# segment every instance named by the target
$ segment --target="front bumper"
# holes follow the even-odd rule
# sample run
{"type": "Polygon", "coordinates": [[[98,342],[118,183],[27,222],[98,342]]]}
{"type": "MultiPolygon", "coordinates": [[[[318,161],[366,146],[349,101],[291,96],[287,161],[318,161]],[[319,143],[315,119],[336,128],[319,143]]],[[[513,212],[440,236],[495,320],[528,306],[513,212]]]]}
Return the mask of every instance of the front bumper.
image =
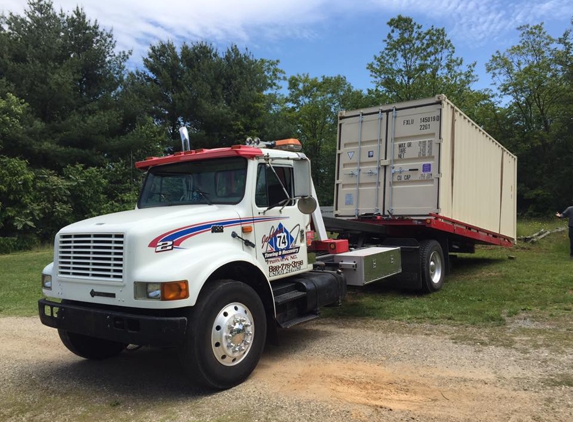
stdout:
{"type": "Polygon", "coordinates": [[[95,308],[83,303],[57,303],[43,299],[38,301],[40,321],[47,326],[93,337],[114,341],[126,344],[145,345],[160,347],[171,347],[181,345],[185,337],[187,326],[187,318],[183,316],[167,316],[145,315],[124,311],[119,309],[95,308]]]}

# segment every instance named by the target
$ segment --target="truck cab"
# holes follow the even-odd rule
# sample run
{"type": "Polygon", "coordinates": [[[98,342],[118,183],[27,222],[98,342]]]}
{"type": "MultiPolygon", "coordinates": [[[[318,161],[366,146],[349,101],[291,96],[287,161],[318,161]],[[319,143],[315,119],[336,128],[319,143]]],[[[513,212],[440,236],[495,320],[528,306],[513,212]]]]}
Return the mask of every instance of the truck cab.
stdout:
{"type": "Polygon", "coordinates": [[[46,325],[56,328],[63,343],[73,353],[88,359],[105,359],[119,354],[130,344],[177,348],[184,369],[194,381],[218,389],[229,388],[243,381],[255,368],[266,340],[276,338],[276,328],[291,326],[317,317],[320,306],[340,303],[346,292],[345,280],[339,271],[314,270],[308,259],[308,247],[314,236],[310,215],[316,207],[310,175],[310,164],[296,140],[272,142],[205,150],[187,150],[164,157],[152,157],[136,164],[146,175],[136,208],[130,211],[100,216],[75,223],[60,230],[55,239],[54,262],[45,268],[42,275],[43,293],[48,298],[39,300],[40,319],[46,325]]]}

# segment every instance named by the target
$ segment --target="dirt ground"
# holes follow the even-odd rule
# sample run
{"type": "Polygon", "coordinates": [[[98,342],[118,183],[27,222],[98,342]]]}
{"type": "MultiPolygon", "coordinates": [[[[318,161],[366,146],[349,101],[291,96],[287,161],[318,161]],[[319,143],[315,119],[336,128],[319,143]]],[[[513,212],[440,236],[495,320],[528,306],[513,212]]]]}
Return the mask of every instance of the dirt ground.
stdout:
{"type": "Polygon", "coordinates": [[[85,361],[69,353],[60,342],[55,330],[42,326],[36,318],[0,318],[0,421],[148,421],[456,421],[573,421],[573,324],[569,320],[553,326],[533,323],[525,319],[510,322],[507,326],[485,329],[392,323],[380,321],[323,319],[280,333],[281,346],[268,346],[258,367],[245,383],[228,391],[213,393],[194,388],[180,370],[175,351],[144,348],[103,362],[85,361]]]}

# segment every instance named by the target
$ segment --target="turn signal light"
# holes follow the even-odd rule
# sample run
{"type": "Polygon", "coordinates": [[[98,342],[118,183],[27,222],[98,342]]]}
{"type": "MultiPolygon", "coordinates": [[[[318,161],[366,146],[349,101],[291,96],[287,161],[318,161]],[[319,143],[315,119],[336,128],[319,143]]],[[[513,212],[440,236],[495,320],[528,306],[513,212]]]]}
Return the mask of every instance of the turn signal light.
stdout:
{"type": "Polygon", "coordinates": [[[182,280],[182,281],[159,283],[161,282],[154,282],[150,283],[146,282],[134,282],[134,298],[137,300],[148,300],[167,301],[185,299],[189,297],[188,280],[182,280]]]}
{"type": "Polygon", "coordinates": [[[173,282],[161,283],[161,300],[167,301],[172,300],[176,300],[185,299],[189,297],[189,292],[187,279],[183,281],[173,282]]]}

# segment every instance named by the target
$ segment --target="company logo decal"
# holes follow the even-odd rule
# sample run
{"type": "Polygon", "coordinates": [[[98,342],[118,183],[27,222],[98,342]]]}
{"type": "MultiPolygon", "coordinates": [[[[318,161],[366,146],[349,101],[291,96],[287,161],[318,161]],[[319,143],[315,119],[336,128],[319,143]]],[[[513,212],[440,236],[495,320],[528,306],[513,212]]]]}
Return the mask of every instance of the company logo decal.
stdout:
{"type": "Polygon", "coordinates": [[[298,229],[299,225],[296,226],[294,231],[295,237],[285,228],[282,223],[280,223],[275,230],[271,230],[269,236],[263,236],[262,243],[264,249],[266,248],[266,252],[262,252],[265,260],[276,258],[281,258],[298,253],[300,248],[297,244],[295,238],[298,234],[298,229]]]}
{"type": "Polygon", "coordinates": [[[262,237],[262,254],[268,266],[269,277],[279,276],[303,270],[304,261],[298,257],[300,246],[298,241],[300,229],[300,224],[295,225],[290,231],[280,222],[276,228],[271,227],[269,234],[262,237]]]}

